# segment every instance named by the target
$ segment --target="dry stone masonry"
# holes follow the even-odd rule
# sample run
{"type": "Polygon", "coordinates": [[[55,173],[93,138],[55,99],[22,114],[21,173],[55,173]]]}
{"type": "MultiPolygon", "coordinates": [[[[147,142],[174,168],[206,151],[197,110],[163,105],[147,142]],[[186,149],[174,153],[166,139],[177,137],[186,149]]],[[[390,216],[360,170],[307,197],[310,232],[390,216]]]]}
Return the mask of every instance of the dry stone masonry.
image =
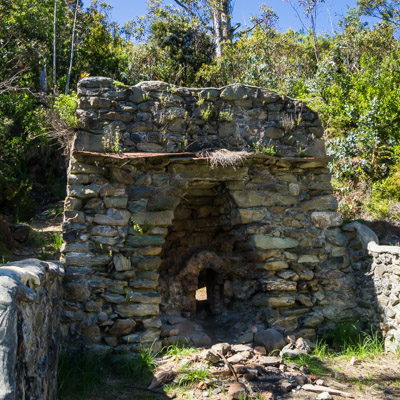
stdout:
{"type": "Polygon", "coordinates": [[[1,316],[0,333],[0,358],[1,362],[0,385],[0,398],[6,400],[33,399],[42,399],[55,400],[57,396],[57,366],[60,343],[60,317],[62,306],[62,278],[64,274],[64,267],[58,262],[45,262],[34,259],[26,260],[7,264],[0,267],[0,312],[1,316]]]}
{"type": "Polygon", "coordinates": [[[224,148],[232,150],[240,150],[247,149],[273,152],[280,156],[325,156],[324,142],[322,138],[323,130],[317,115],[308,108],[304,102],[292,100],[266,89],[235,84],[221,89],[211,88],[204,89],[182,88],[158,81],[143,82],[133,87],[115,87],[112,80],[108,78],[84,78],[78,87],[79,107],[77,114],[81,125],[75,145],[75,150],[100,151],[119,148],[125,152],[157,152],[178,153],[184,151],[193,152],[209,148],[224,148]]]}
{"type": "Polygon", "coordinates": [[[396,352],[400,347],[400,247],[396,246],[380,246],[372,240],[367,247],[373,259],[371,271],[375,289],[379,312],[382,317],[382,323],[381,327],[385,337],[385,349],[389,351],[396,352]]]}
{"type": "MultiPolygon", "coordinates": [[[[320,325],[328,326],[341,318],[357,316],[369,320],[372,314],[368,296],[360,291],[359,281],[364,275],[357,246],[350,254],[347,247],[355,232],[341,230],[342,223],[332,191],[322,135],[323,131],[318,116],[303,103],[264,89],[241,85],[204,89],[180,88],[160,82],[144,82],[132,87],[116,87],[109,78],[84,78],[78,88],[80,129],[77,135],[68,173],[68,195],[65,202],[63,261],[66,267],[64,286],[63,333],[73,348],[82,345],[95,351],[125,353],[136,351],[142,346],[159,346],[179,341],[182,335],[173,325],[184,317],[200,317],[205,303],[197,298],[198,289],[205,288],[207,309],[215,316],[243,315],[259,328],[276,328],[285,333],[313,339],[320,325]],[[358,273],[353,273],[352,262],[360,266],[358,273]],[[228,165],[234,159],[241,162],[228,165]]],[[[190,338],[194,344],[204,343],[204,336],[190,338]]],[[[253,338],[254,330],[246,335],[253,338]]]]}

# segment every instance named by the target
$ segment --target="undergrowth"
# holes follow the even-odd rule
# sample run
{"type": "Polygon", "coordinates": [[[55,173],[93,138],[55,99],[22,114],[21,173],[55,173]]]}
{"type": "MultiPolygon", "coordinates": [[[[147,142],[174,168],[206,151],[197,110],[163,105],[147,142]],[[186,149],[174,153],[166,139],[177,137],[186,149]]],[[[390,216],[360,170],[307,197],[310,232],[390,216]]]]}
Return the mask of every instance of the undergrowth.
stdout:
{"type": "Polygon", "coordinates": [[[103,384],[103,379],[107,372],[107,363],[92,355],[88,355],[83,353],[84,354],[60,354],[58,368],[58,395],[60,399],[73,398],[77,400],[84,399],[93,387],[103,384]]]}
{"type": "Polygon", "coordinates": [[[147,349],[142,348],[138,354],[133,354],[101,357],[91,354],[84,353],[80,354],[61,354],[59,358],[58,371],[58,395],[60,399],[66,399],[82,400],[86,399],[88,394],[95,388],[100,388],[106,385],[106,377],[111,376],[130,379],[139,387],[147,387],[153,379],[154,373],[156,367],[155,356],[151,348],[147,349]]]}

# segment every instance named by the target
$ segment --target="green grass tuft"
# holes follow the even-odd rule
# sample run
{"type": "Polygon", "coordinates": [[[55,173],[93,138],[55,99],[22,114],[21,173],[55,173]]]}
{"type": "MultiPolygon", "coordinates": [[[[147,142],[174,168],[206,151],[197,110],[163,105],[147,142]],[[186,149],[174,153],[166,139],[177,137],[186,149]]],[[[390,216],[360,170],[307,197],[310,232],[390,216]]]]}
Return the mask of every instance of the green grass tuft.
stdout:
{"type": "Polygon", "coordinates": [[[168,356],[176,356],[179,358],[186,357],[196,353],[200,350],[190,347],[186,347],[183,345],[170,345],[170,346],[163,348],[161,351],[162,354],[168,356]]]}
{"type": "Polygon", "coordinates": [[[284,361],[288,362],[292,362],[296,364],[300,367],[305,364],[310,369],[310,373],[317,376],[325,374],[330,371],[329,370],[325,365],[322,360],[315,356],[304,354],[300,354],[297,358],[293,359],[288,358],[284,357],[284,361]]]}
{"type": "Polygon", "coordinates": [[[157,366],[155,359],[156,355],[152,351],[152,345],[149,349],[143,347],[137,355],[129,355],[129,357],[120,356],[114,357],[112,362],[114,370],[118,375],[131,378],[135,378],[135,381],[141,384],[149,384],[151,381],[154,374],[154,371],[157,366]]]}
{"type": "Polygon", "coordinates": [[[317,341],[315,350],[313,351],[313,355],[322,358],[332,358],[336,356],[342,356],[348,358],[354,357],[358,359],[365,359],[380,355],[384,352],[384,342],[378,331],[374,330],[367,332],[363,331],[357,321],[344,321],[337,324],[335,328],[326,333],[324,338],[317,341]]]}
{"type": "Polygon", "coordinates": [[[199,369],[192,369],[187,365],[185,365],[180,371],[182,374],[178,382],[178,386],[186,386],[194,384],[208,379],[212,376],[210,372],[205,368],[203,367],[199,369]]]}

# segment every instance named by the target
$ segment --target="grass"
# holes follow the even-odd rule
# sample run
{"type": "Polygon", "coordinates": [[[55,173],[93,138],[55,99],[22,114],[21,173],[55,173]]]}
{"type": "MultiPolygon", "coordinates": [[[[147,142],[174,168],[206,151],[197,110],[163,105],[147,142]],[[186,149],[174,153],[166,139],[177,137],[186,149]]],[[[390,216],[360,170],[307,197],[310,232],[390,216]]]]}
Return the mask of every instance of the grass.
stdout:
{"type": "Polygon", "coordinates": [[[43,260],[47,260],[52,258],[53,254],[59,251],[61,248],[63,240],[62,238],[62,234],[57,232],[43,232],[39,230],[31,229],[30,236],[30,241],[36,249],[36,254],[39,259],[43,260]]]}
{"type": "Polygon", "coordinates": [[[384,352],[384,343],[376,331],[370,334],[364,333],[360,336],[360,340],[354,343],[349,343],[342,347],[341,354],[344,356],[349,358],[354,357],[358,359],[364,359],[374,357],[379,355],[384,352]]]}
{"type": "Polygon", "coordinates": [[[175,356],[179,358],[187,357],[198,352],[200,350],[195,348],[190,347],[186,347],[182,345],[170,345],[170,346],[163,348],[161,351],[162,354],[168,356],[175,356]]]}
{"type": "Polygon", "coordinates": [[[204,381],[211,378],[212,374],[204,367],[198,369],[194,369],[190,368],[187,364],[178,372],[182,373],[182,375],[179,380],[178,382],[178,386],[185,386],[192,385],[201,381],[204,381]]]}
{"type": "Polygon", "coordinates": [[[345,321],[337,324],[333,330],[329,332],[325,341],[319,343],[317,353],[322,356],[328,352],[327,344],[331,345],[335,351],[335,354],[348,358],[354,357],[360,360],[380,355],[384,352],[384,342],[377,330],[372,330],[369,332],[362,331],[360,325],[357,321],[345,321]]]}
{"type": "Polygon", "coordinates": [[[114,370],[117,374],[121,376],[130,378],[134,378],[136,383],[142,384],[146,384],[146,385],[150,383],[154,374],[154,371],[157,366],[157,364],[155,360],[156,354],[153,353],[153,345],[149,348],[141,348],[140,352],[136,355],[130,355],[129,357],[119,356],[112,358],[112,362],[114,370]]]}
{"type": "Polygon", "coordinates": [[[297,358],[294,359],[286,358],[283,359],[287,362],[292,362],[296,364],[300,367],[303,365],[305,365],[309,367],[311,375],[315,375],[319,376],[327,373],[329,370],[325,365],[322,360],[318,357],[311,355],[304,354],[300,354],[297,358]]]}
{"type": "Polygon", "coordinates": [[[90,391],[96,386],[102,385],[106,372],[106,364],[103,359],[82,353],[84,354],[60,354],[58,369],[58,395],[60,399],[69,398],[73,398],[77,400],[84,399],[90,391]]]}
{"type": "Polygon", "coordinates": [[[363,360],[373,358],[381,355],[384,351],[384,342],[377,331],[366,332],[362,331],[357,321],[345,321],[337,324],[335,328],[328,332],[323,339],[317,339],[316,346],[311,355],[301,354],[295,359],[286,358],[285,361],[292,362],[300,366],[305,365],[309,367],[311,374],[316,375],[322,375],[330,371],[323,362],[329,360],[331,364],[334,359],[341,358],[347,360],[353,357],[359,360],[363,360]]]}
{"type": "Polygon", "coordinates": [[[151,349],[143,349],[137,354],[129,354],[127,358],[124,355],[100,357],[82,352],[81,354],[61,354],[59,359],[58,372],[58,395],[61,400],[64,399],[84,400],[94,388],[100,388],[106,384],[106,377],[111,375],[132,380],[136,385],[146,387],[152,380],[156,366],[155,357],[151,349]]]}

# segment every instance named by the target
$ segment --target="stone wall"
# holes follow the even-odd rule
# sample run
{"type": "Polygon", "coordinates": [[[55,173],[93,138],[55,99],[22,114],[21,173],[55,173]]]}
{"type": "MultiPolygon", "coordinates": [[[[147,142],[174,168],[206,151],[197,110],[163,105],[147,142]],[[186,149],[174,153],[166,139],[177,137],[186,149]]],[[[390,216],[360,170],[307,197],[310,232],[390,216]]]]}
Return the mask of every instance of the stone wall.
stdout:
{"type": "Polygon", "coordinates": [[[371,273],[375,288],[378,310],[382,320],[381,328],[385,338],[385,350],[393,352],[399,351],[400,345],[400,247],[396,246],[381,246],[371,240],[368,247],[369,252],[372,258],[371,273]]]}
{"type": "Polygon", "coordinates": [[[53,262],[45,262],[33,259],[6,264],[0,267],[0,358],[1,362],[0,387],[0,399],[9,400],[32,399],[42,399],[55,400],[57,396],[57,366],[60,341],[60,317],[62,305],[62,279],[64,272],[63,266],[59,263],[53,262]]]}
{"type": "Polygon", "coordinates": [[[266,89],[236,84],[221,88],[208,88],[204,89],[184,88],[157,81],[143,82],[131,87],[116,87],[110,78],[85,78],[80,81],[78,89],[79,105],[77,112],[80,123],[80,128],[75,146],[76,150],[101,151],[115,147],[115,137],[119,136],[119,149],[125,152],[168,152],[197,151],[208,148],[224,148],[232,150],[252,149],[258,141],[258,147],[272,149],[278,156],[325,156],[324,142],[321,138],[323,130],[317,114],[308,108],[304,102],[293,100],[266,89]]]}
{"type": "Polygon", "coordinates": [[[339,283],[337,269],[349,269],[345,238],[339,228],[342,219],[335,211],[336,203],[331,194],[330,177],[324,161],[295,159],[287,160],[261,155],[250,156],[237,168],[211,168],[206,160],[165,155],[146,157],[123,155],[102,155],[75,153],[70,168],[64,227],[63,260],[66,264],[64,321],[66,333],[75,344],[82,343],[95,350],[106,351],[112,349],[123,352],[138,349],[141,343],[148,345],[159,338],[161,329],[160,312],[177,311],[192,313],[193,292],[198,288],[199,275],[202,269],[211,269],[219,274],[219,289],[223,299],[217,304],[231,310],[236,307],[261,315],[267,324],[312,337],[316,329],[325,319],[336,319],[339,313],[326,311],[337,302],[336,311],[351,310],[354,303],[345,299],[354,293],[345,286],[342,293],[333,293],[339,283]]]}
{"type": "Polygon", "coordinates": [[[234,85],[219,89],[197,89],[179,88],[160,82],[144,82],[133,87],[115,87],[109,78],[84,78],[78,88],[80,125],[68,172],[68,194],[65,204],[63,260],[66,266],[64,292],[63,331],[73,347],[84,346],[98,352],[130,352],[151,344],[172,343],[177,339],[173,326],[162,329],[163,315],[196,316],[200,304],[196,298],[196,290],[206,287],[208,305],[213,315],[243,315],[266,328],[277,327],[283,331],[312,339],[321,325],[332,326],[338,319],[358,317],[368,320],[372,317],[366,306],[369,298],[360,287],[364,274],[361,252],[347,250],[355,232],[341,230],[342,222],[332,190],[320,123],[316,114],[304,104],[261,88],[234,85]],[[235,158],[239,149],[242,161],[228,167],[213,163],[203,154],[195,151],[206,149],[210,152],[223,149],[223,154],[235,158]],[[361,265],[355,273],[352,265],[361,265]]]}

